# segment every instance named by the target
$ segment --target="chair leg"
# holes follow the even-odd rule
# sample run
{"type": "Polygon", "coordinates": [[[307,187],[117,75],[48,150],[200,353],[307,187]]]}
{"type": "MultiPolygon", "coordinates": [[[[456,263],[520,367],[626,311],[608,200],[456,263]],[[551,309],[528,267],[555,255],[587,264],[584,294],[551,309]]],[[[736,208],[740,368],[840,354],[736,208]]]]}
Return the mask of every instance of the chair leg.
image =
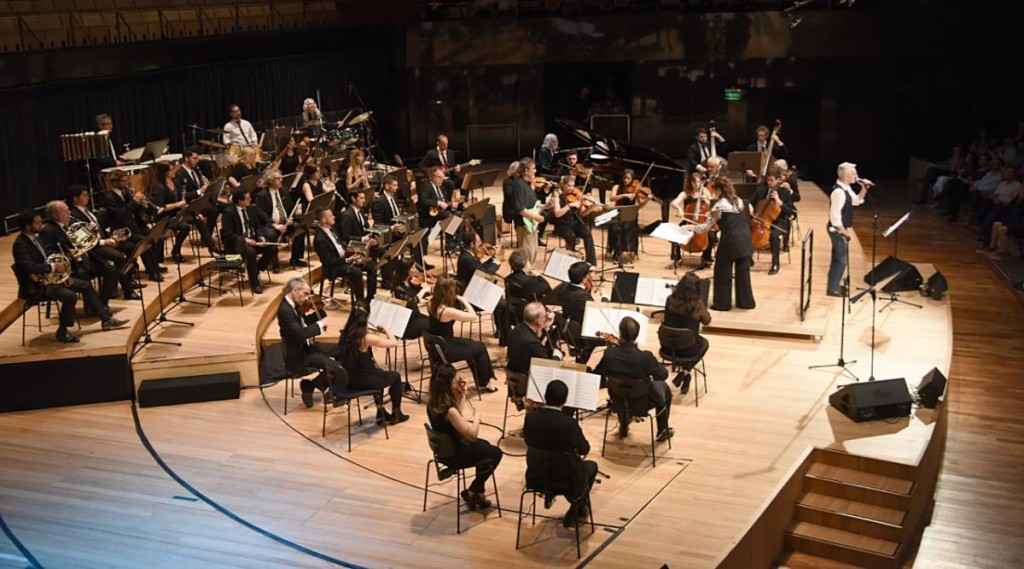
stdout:
{"type": "Polygon", "coordinates": [[[517,529],[516,546],[517,551],[520,547],[521,526],[523,515],[523,504],[525,496],[528,493],[525,489],[521,494],[518,515],[517,529]]]}
{"type": "MultiPolygon", "coordinates": [[[[348,452],[351,453],[351,406],[352,400],[346,400],[346,416],[347,436],[347,440],[348,452]]],[[[356,398],[357,408],[357,413],[359,407],[358,400],[356,398]]]]}
{"type": "Polygon", "coordinates": [[[500,497],[498,492],[498,488],[496,483],[496,479],[492,474],[491,478],[494,489],[495,501],[496,508],[500,519],[502,516],[502,512],[500,504],[500,497]]]}
{"type": "Polygon", "coordinates": [[[426,468],[424,488],[423,509],[422,511],[425,512],[427,504],[427,497],[429,485],[429,477],[431,466],[435,461],[433,459],[429,459],[426,468]]]}
{"type": "Polygon", "coordinates": [[[610,404],[608,410],[606,413],[602,442],[601,457],[605,456],[605,451],[608,429],[607,429],[611,413],[611,409],[610,404]]]}
{"type": "Polygon", "coordinates": [[[655,450],[656,446],[655,424],[656,420],[656,413],[655,416],[650,417],[651,444],[652,454],[652,467],[656,467],[656,454],[655,450]]]}

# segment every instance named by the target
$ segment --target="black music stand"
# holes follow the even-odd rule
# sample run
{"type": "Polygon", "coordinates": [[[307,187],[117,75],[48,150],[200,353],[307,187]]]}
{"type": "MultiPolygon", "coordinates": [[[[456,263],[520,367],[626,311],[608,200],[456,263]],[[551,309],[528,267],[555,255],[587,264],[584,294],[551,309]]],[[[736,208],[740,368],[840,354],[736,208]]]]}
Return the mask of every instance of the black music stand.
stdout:
{"type": "MultiPolygon", "coordinates": [[[[881,235],[887,239],[890,235],[894,235],[894,247],[892,255],[893,259],[898,259],[898,236],[900,227],[909,219],[912,211],[908,211],[898,220],[885,230],[881,235]]],[[[888,290],[889,300],[879,311],[883,311],[895,303],[899,303],[923,309],[923,305],[918,304],[902,300],[894,289],[888,290]]],[[[886,292],[883,287],[881,292],[886,292]]]]}
{"type": "Polygon", "coordinates": [[[143,152],[138,161],[140,164],[147,163],[154,163],[156,159],[162,156],[167,152],[169,145],[169,139],[167,138],[146,142],[143,152]]]}
{"type": "MultiPolygon", "coordinates": [[[[464,224],[468,225],[476,230],[475,224],[480,221],[481,223],[488,206],[490,198],[484,198],[475,202],[464,209],[463,214],[464,224]]],[[[467,177],[472,175],[470,172],[467,177]]]]}
{"type": "MultiPolygon", "coordinates": [[[[607,211],[603,212],[595,218],[594,227],[599,227],[603,228],[614,220],[620,217],[621,211],[617,208],[609,208],[607,211]],[[598,219],[608,215],[610,216],[600,220],[598,219]]],[[[602,284],[605,280],[604,273],[608,270],[613,270],[605,268],[605,259],[607,255],[606,237],[608,232],[606,228],[601,234],[602,238],[601,246],[602,252],[600,257],[601,263],[601,267],[598,271],[602,284]]]]}
{"type": "Polygon", "coordinates": [[[407,238],[407,242],[410,247],[417,247],[420,254],[420,261],[424,266],[422,267],[424,274],[426,273],[425,248],[424,239],[430,229],[426,228],[423,228],[411,234],[407,238]]]}
{"type": "MultiPolygon", "coordinates": [[[[142,287],[138,289],[144,327],[143,335],[135,342],[132,357],[136,355],[146,346],[150,344],[157,344],[181,346],[180,342],[153,340],[150,329],[161,323],[171,323],[194,327],[194,323],[167,318],[169,307],[165,307],[162,296],[162,287],[161,282],[157,281],[158,296],[160,307],[160,314],[151,322],[149,321],[142,287]]],[[[165,218],[153,226],[145,238],[137,243],[122,271],[125,275],[134,268],[136,282],[141,283],[140,270],[141,256],[160,242],[171,218],[165,218]]]]}
{"type": "MultiPolygon", "coordinates": [[[[211,199],[215,195],[214,188],[210,187],[203,195],[195,199],[177,214],[170,223],[169,227],[180,227],[184,224],[189,224],[194,220],[199,222],[198,217],[200,213],[213,206],[211,199]]],[[[178,286],[179,290],[177,298],[175,300],[175,305],[190,302],[197,304],[205,304],[199,302],[190,300],[185,297],[185,292],[182,282],[181,263],[176,260],[176,267],[178,278],[178,286]]],[[[196,247],[197,257],[197,262],[200,268],[202,267],[202,247],[196,247]]],[[[200,277],[195,286],[200,287],[207,286],[200,271],[200,277]]]]}
{"type": "Polygon", "coordinates": [[[495,169],[493,170],[488,170],[472,172],[468,172],[463,182],[463,189],[471,196],[474,189],[479,189],[481,193],[481,199],[484,199],[485,188],[495,185],[496,180],[500,174],[499,170],[495,169]]]}
{"type": "Polygon", "coordinates": [[[384,265],[400,257],[409,246],[410,242],[410,236],[406,236],[395,242],[379,257],[375,263],[375,270],[379,273],[384,265]]]}
{"type": "MultiPolygon", "coordinates": [[[[639,204],[624,206],[618,206],[614,208],[620,211],[618,219],[618,223],[623,224],[637,222],[640,210],[643,206],[639,204]]],[[[626,231],[623,226],[619,232],[619,236],[617,246],[618,255],[616,257],[616,268],[622,272],[628,267],[622,263],[622,259],[624,251],[626,231]]]]}
{"type": "Polygon", "coordinates": [[[761,153],[757,151],[735,151],[728,154],[728,166],[730,171],[740,173],[741,177],[745,180],[747,170],[759,173],[761,165],[761,153]]]}
{"type": "Polygon", "coordinates": [[[874,369],[876,318],[877,291],[883,289],[886,285],[900,277],[907,270],[901,270],[873,284],[868,288],[850,298],[851,305],[857,302],[864,296],[870,294],[872,301],[871,343],[870,374],[868,381],[876,381],[873,373],[874,369]]]}

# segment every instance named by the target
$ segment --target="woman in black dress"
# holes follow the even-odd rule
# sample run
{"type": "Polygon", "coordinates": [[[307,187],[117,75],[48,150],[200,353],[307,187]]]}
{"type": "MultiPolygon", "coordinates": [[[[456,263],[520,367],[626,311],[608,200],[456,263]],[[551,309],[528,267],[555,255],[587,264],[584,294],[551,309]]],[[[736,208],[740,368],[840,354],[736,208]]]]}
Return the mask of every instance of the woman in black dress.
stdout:
{"type": "MultiPolygon", "coordinates": [[[[687,329],[693,332],[696,341],[689,349],[678,352],[674,355],[685,358],[694,357],[703,357],[709,348],[709,343],[707,339],[700,335],[700,326],[710,324],[712,317],[701,299],[700,286],[700,278],[693,272],[689,272],[682,277],[675,287],[671,295],[666,299],[664,320],[662,325],[679,329],[687,329]]],[[[689,389],[691,378],[690,371],[693,365],[683,366],[683,371],[672,381],[676,386],[681,387],[681,392],[685,394],[689,389]]],[[[662,345],[662,351],[667,348],[662,345]]]]}
{"type": "Polygon", "coordinates": [[[428,317],[421,313],[419,306],[420,294],[423,288],[422,275],[415,268],[414,260],[408,258],[401,258],[396,263],[391,292],[394,298],[404,301],[406,305],[413,313],[406,328],[404,339],[417,339],[421,337],[423,332],[428,331],[430,326],[428,317]]]}
{"type": "Polygon", "coordinates": [[[373,348],[391,349],[400,345],[394,336],[383,326],[378,327],[379,334],[368,334],[368,313],[361,307],[356,307],[351,312],[339,339],[342,354],[341,362],[349,375],[349,386],[356,390],[371,389],[379,389],[382,393],[374,397],[379,401],[387,387],[391,400],[391,414],[379,409],[377,419],[378,423],[388,422],[393,425],[409,420],[409,416],[402,413],[401,407],[403,388],[400,374],[396,371],[381,370],[374,359],[373,348]]]}
{"type": "Polygon", "coordinates": [[[753,264],[753,249],[747,205],[742,199],[738,197],[730,180],[721,176],[712,180],[711,187],[713,202],[709,221],[694,227],[695,231],[708,231],[717,221],[720,231],[713,272],[714,281],[713,286],[714,294],[711,310],[727,311],[732,309],[733,273],[735,273],[736,307],[742,309],[755,309],[755,302],[750,279],[750,270],[753,264]]]}
{"type": "Polygon", "coordinates": [[[477,312],[465,298],[457,294],[458,281],[448,276],[443,276],[438,279],[428,306],[429,324],[429,332],[444,339],[447,345],[446,359],[450,363],[461,361],[469,362],[478,390],[489,393],[498,392],[498,387],[489,385],[494,376],[491,359],[485,346],[481,342],[466,338],[459,338],[454,335],[454,322],[477,322],[477,312]],[[456,307],[457,303],[461,308],[456,307]]]}
{"type": "MultiPolygon", "coordinates": [[[[614,255],[620,255],[622,263],[630,263],[635,259],[639,242],[639,228],[638,219],[625,222],[616,220],[608,224],[608,241],[607,245],[614,255]]],[[[631,169],[624,169],[621,183],[613,185],[610,206],[620,207],[637,205],[636,192],[640,187],[639,181],[635,177],[635,172],[631,169]]]]}
{"type": "Polygon", "coordinates": [[[427,405],[428,420],[433,431],[447,435],[455,442],[456,452],[454,457],[443,459],[445,465],[457,468],[475,466],[476,475],[469,487],[460,494],[472,510],[486,509],[492,506],[485,496],[485,483],[493,474],[503,455],[501,449],[478,437],[482,416],[473,406],[469,418],[462,412],[466,396],[466,382],[458,376],[451,365],[443,364],[438,366],[431,380],[427,405]]]}
{"type": "Polygon", "coordinates": [[[261,173],[256,160],[257,157],[255,148],[247,146],[241,150],[241,160],[233,167],[229,177],[228,182],[232,188],[238,188],[241,184],[242,179],[251,176],[257,176],[257,187],[263,187],[262,179],[259,177],[261,173]]]}
{"type": "Polygon", "coordinates": [[[597,205],[589,198],[585,198],[581,192],[576,191],[576,177],[572,175],[565,175],[560,179],[559,188],[560,192],[552,209],[555,228],[553,233],[565,239],[570,251],[575,251],[577,239],[583,239],[586,262],[592,265],[596,265],[596,256],[594,239],[590,229],[584,220],[589,213],[592,206],[597,205]]]}

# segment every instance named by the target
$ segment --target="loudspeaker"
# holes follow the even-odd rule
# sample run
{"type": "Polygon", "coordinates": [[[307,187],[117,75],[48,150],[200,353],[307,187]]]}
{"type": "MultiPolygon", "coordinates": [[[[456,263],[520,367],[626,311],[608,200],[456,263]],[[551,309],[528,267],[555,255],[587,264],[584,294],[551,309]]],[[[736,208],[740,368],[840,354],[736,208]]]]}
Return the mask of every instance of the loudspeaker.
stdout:
{"type": "Polygon", "coordinates": [[[923,376],[922,380],[916,389],[918,394],[921,406],[932,409],[936,407],[939,402],[939,398],[943,396],[946,388],[947,380],[937,367],[933,369],[923,376]]]}
{"type": "Polygon", "coordinates": [[[829,403],[845,415],[857,422],[879,419],[910,416],[912,400],[904,378],[849,384],[841,387],[829,397],[829,403]]]}
{"type": "Polygon", "coordinates": [[[948,290],[948,284],[946,279],[938,270],[932,275],[930,276],[925,284],[921,288],[922,295],[927,296],[935,300],[941,300],[943,296],[948,290]]]}
{"type": "Polygon", "coordinates": [[[240,375],[237,371],[228,373],[165,379],[146,380],[141,383],[138,390],[138,402],[140,407],[146,407],[231,399],[238,399],[240,394],[240,375]]]}
{"type": "Polygon", "coordinates": [[[886,293],[914,290],[918,290],[923,282],[920,272],[912,265],[894,256],[888,256],[865,275],[864,280],[867,284],[872,285],[898,272],[902,272],[903,274],[885,286],[882,291],[886,293]]]}

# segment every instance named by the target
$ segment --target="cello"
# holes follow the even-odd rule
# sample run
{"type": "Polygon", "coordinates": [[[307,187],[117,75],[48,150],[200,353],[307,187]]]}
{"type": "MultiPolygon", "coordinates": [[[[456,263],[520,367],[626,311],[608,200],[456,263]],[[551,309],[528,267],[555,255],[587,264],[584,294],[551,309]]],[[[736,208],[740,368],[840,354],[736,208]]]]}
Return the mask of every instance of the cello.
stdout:
{"type": "Polygon", "coordinates": [[[769,246],[771,228],[774,222],[782,212],[782,208],[779,202],[774,199],[772,195],[778,195],[778,187],[770,188],[767,197],[756,204],[754,208],[754,212],[751,222],[751,236],[752,244],[755,249],[763,249],[769,246]]]}

